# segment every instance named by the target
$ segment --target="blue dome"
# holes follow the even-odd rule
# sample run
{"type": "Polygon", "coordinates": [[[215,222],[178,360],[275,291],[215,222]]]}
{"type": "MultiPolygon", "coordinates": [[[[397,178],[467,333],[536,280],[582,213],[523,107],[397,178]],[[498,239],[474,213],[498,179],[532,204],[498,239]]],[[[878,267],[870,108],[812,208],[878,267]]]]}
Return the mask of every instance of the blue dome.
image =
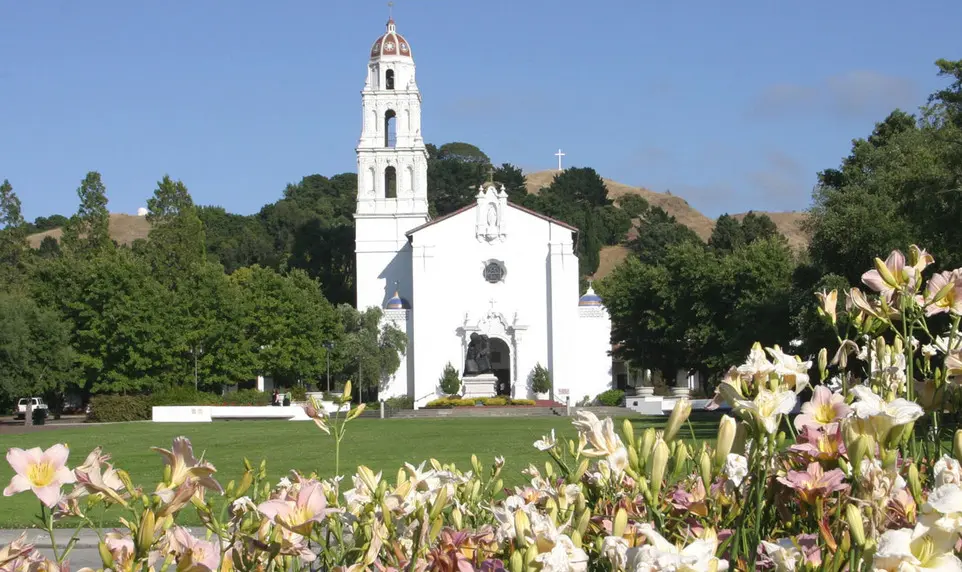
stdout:
{"type": "Polygon", "coordinates": [[[598,307],[603,306],[602,298],[594,292],[593,288],[589,283],[589,287],[586,293],[579,298],[579,307],[598,307]]]}
{"type": "Polygon", "coordinates": [[[385,309],[408,309],[411,307],[407,301],[400,297],[399,293],[396,290],[392,298],[388,300],[385,306],[385,309]]]}

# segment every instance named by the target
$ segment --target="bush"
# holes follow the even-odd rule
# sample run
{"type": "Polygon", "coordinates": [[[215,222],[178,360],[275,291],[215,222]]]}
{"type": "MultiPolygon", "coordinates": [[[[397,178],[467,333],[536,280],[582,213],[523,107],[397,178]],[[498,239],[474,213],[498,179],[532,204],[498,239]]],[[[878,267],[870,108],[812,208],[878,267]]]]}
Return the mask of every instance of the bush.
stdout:
{"type": "Polygon", "coordinates": [[[254,389],[249,389],[230,393],[222,397],[219,404],[221,405],[242,406],[262,406],[271,404],[272,395],[270,393],[258,391],[254,389]]]}
{"type": "Polygon", "coordinates": [[[549,371],[539,363],[535,366],[532,378],[532,391],[536,393],[548,393],[551,389],[551,383],[549,371]]]}
{"type": "Polygon", "coordinates": [[[497,397],[479,398],[463,399],[455,397],[442,397],[426,404],[424,408],[435,409],[444,409],[458,407],[471,407],[476,406],[479,402],[485,406],[490,406],[494,407],[503,406],[532,406],[536,404],[533,400],[523,399],[511,399],[504,397],[497,397]]]}
{"type": "Polygon", "coordinates": [[[99,395],[91,398],[90,403],[90,412],[87,419],[92,422],[117,422],[146,420],[151,418],[150,400],[146,396],[128,395],[99,395]]]}
{"type": "Polygon", "coordinates": [[[600,394],[596,397],[596,401],[599,405],[606,406],[621,406],[625,395],[624,391],[616,389],[611,389],[600,394]]]}
{"type": "Polygon", "coordinates": [[[513,406],[532,406],[536,405],[535,400],[523,399],[512,399],[509,404],[513,406]]]}
{"type": "Polygon", "coordinates": [[[412,397],[404,396],[394,396],[396,397],[391,397],[385,400],[385,405],[387,408],[398,409],[414,409],[414,400],[412,397]]]}
{"type": "Polygon", "coordinates": [[[501,397],[494,397],[490,398],[484,398],[482,401],[485,406],[504,406],[508,405],[508,399],[501,397]]]}
{"type": "Polygon", "coordinates": [[[180,387],[170,388],[147,396],[149,406],[176,406],[199,405],[218,405],[221,401],[221,397],[215,394],[197,391],[192,387],[185,387],[180,387]]]}
{"type": "Polygon", "coordinates": [[[448,395],[455,395],[459,393],[461,385],[461,380],[458,375],[457,371],[449,361],[443,371],[442,377],[439,380],[439,384],[442,392],[448,395]]]}
{"type": "Polygon", "coordinates": [[[307,389],[303,386],[296,386],[292,388],[291,387],[290,392],[292,401],[298,402],[302,402],[307,400],[307,389]]]}

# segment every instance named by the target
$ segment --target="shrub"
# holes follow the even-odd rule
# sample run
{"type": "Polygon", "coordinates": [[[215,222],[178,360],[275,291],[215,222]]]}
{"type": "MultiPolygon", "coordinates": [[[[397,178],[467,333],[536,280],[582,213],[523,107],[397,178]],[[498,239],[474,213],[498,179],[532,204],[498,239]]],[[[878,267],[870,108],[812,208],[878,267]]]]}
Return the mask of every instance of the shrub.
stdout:
{"type": "Polygon", "coordinates": [[[611,389],[600,394],[596,397],[596,401],[599,405],[606,406],[619,406],[621,405],[625,395],[624,391],[616,389],[611,389]]]}
{"type": "Polygon", "coordinates": [[[306,387],[302,386],[296,386],[290,389],[291,397],[292,401],[297,401],[301,402],[306,401],[307,397],[307,391],[306,387]]]}
{"type": "Polygon", "coordinates": [[[509,404],[515,406],[532,406],[536,405],[535,400],[523,399],[512,399],[509,404]]]}
{"type": "Polygon", "coordinates": [[[385,399],[385,406],[394,409],[414,409],[414,401],[413,397],[405,396],[396,396],[385,399]]]}
{"type": "Polygon", "coordinates": [[[461,382],[457,371],[449,361],[443,371],[442,377],[439,380],[439,384],[442,392],[448,395],[454,395],[458,394],[460,390],[461,382]]]}
{"type": "Polygon", "coordinates": [[[543,367],[540,363],[537,363],[534,369],[532,380],[532,391],[536,393],[548,393],[551,389],[551,384],[550,375],[547,369],[543,367]]]}
{"type": "Polygon", "coordinates": [[[508,405],[508,399],[501,397],[493,397],[489,398],[484,398],[482,401],[485,406],[504,406],[508,405]]]}
{"type": "Polygon", "coordinates": [[[198,405],[218,405],[221,401],[221,397],[215,394],[197,391],[192,387],[187,386],[170,388],[147,396],[149,406],[175,406],[198,405]]]}
{"type": "Polygon", "coordinates": [[[219,404],[236,406],[239,405],[248,405],[246,406],[256,405],[261,406],[266,405],[270,405],[272,397],[271,393],[258,391],[254,389],[248,389],[235,392],[229,393],[222,398],[219,404]]]}
{"type": "Polygon", "coordinates": [[[90,412],[87,420],[94,422],[117,422],[146,420],[151,418],[150,403],[148,397],[135,395],[100,395],[90,398],[90,412]]]}

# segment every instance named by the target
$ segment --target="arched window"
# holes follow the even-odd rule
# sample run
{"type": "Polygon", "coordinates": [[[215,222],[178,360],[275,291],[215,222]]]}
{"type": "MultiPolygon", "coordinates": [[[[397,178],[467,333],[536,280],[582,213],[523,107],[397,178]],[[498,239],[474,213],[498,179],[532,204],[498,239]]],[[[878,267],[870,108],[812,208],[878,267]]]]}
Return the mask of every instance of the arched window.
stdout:
{"type": "Polygon", "coordinates": [[[369,167],[368,170],[365,184],[365,188],[368,194],[372,196],[375,194],[376,176],[374,167],[369,167]]]}
{"type": "Polygon", "coordinates": [[[394,166],[388,166],[385,170],[385,198],[397,198],[397,183],[396,170],[394,166]]]}
{"type": "Polygon", "coordinates": [[[394,90],[394,70],[388,69],[386,72],[386,89],[390,90],[394,90]]]}
{"type": "Polygon", "coordinates": [[[394,110],[387,110],[384,120],[385,126],[384,137],[385,135],[385,147],[394,148],[396,143],[396,123],[397,125],[396,115],[394,110]]]}

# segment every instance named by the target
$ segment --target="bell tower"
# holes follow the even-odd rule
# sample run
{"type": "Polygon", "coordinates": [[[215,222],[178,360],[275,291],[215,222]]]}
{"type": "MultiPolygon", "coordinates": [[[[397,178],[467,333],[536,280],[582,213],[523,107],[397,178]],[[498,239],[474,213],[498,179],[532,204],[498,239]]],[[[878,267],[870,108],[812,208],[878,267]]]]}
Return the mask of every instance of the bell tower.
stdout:
{"type": "Polygon", "coordinates": [[[416,82],[414,61],[410,44],[398,33],[393,18],[387,22],[386,32],[376,40],[371,47],[366,79],[362,93],[362,128],[357,148],[358,190],[355,218],[356,223],[357,303],[359,310],[373,305],[383,307],[393,295],[395,282],[403,299],[411,300],[411,275],[409,246],[404,233],[428,221],[427,182],[427,152],[421,133],[421,97],[416,82]]]}

